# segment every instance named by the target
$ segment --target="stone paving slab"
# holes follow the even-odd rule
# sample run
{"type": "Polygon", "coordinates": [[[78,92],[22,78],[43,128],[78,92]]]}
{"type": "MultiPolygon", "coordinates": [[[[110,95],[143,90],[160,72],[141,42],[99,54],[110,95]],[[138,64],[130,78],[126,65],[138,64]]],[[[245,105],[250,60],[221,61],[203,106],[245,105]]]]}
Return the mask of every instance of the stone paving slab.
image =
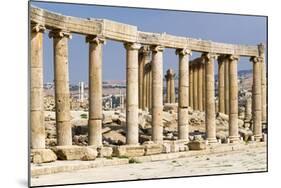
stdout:
{"type": "Polygon", "coordinates": [[[111,166],[128,164],[130,160],[134,162],[140,163],[149,162],[162,161],[180,158],[205,155],[217,153],[222,153],[226,152],[246,150],[246,149],[262,147],[266,147],[266,142],[258,142],[260,143],[238,144],[219,144],[210,146],[205,150],[193,150],[183,152],[171,153],[153,155],[147,156],[143,156],[127,158],[116,158],[114,157],[110,159],[102,158],[98,158],[93,161],[79,161],[81,160],[73,161],[58,161],[50,163],[38,164],[31,164],[31,177],[42,175],[52,174],[56,173],[67,172],[85,169],[95,168],[107,166],[111,166]]]}

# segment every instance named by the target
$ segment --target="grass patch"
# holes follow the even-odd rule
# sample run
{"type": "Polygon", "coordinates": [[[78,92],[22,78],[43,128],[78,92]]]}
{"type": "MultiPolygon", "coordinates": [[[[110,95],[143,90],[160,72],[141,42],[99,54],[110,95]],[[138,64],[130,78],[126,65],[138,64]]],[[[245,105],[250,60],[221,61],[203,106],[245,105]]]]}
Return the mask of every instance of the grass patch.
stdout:
{"type": "Polygon", "coordinates": [[[132,158],[130,159],[129,160],[129,164],[136,163],[142,163],[140,161],[136,161],[136,160],[132,158]]]}
{"type": "Polygon", "coordinates": [[[79,116],[83,119],[87,119],[88,117],[86,113],[84,113],[79,116]]]}

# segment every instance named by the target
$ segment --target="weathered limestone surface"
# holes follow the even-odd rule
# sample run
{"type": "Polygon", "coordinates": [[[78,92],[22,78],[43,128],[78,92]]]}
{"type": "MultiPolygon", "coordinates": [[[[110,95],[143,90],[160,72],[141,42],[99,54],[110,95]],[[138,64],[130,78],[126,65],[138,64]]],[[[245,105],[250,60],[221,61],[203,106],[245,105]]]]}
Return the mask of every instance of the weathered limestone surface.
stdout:
{"type": "Polygon", "coordinates": [[[267,99],[266,78],[266,68],[265,57],[264,46],[263,44],[259,44],[258,47],[259,55],[261,62],[261,79],[262,101],[262,122],[267,122],[267,99]]]}
{"type": "Polygon", "coordinates": [[[194,63],[193,64],[193,108],[194,110],[198,110],[198,64],[194,63]]]}
{"type": "Polygon", "coordinates": [[[231,55],[229,58],[229,86],[231,89],[229,92],[229,136],[230,142],[235,142],[239,141],[238,126],[238,78],[237,73],[238,75],[237,65],[239,58],[238,56],[231,55]]]}
{"type": "Polygon", "coordinates": [[[139,52],[139,75],[138,73],[139,79],[139,108],[144,109],[145,105],[145,101],[146,97],[144,97],[146,87],[145,72],[145,65],[148,61],[150,59],[148,59],[150,54],[149,51],[149,47],[147,46],[142,46],[139,52]]]}
{"type": "Polygon", "coordinates": [[[138,31],[136,26],[129,25],[108,20],[104,19],[83,19],[74,17],[66,16],[52,12],[44,10],[39,8],[31,7],[30,12],[31,21],[33,21],[46,26],[47,29],[60,29],[67,30],[71,31],[75,33],[87,35],[101,35],[109,39],[125,42],[135,42],[150,45],[158,45],[171,48],[187,48],[193,51],[204,52],[208,52],[228,54],[234,54],[246,56],[258,56],[258,50],[256,46],[237,45],[214,42],[205,40],[182,37],[175,36],[164,33],[153,33],[138,31]]]}
{"type": "Polygon", "coordinates": [[[152,49],[152,139],[155,143],[162,142],[163,138],[163,125],[162,121],[163,105],[163,52],[164,48],[160,46],[153,46],[152,49]]]}
{"type": "Polygon", "coordinates": [[[254,135],[256,140],[260,140],[262,137],[262,98],[261,75],[261,59],[258,57],[252,57],[251,60],[253,63],[253,92],[252,96],[253,108],[253,121],[254,135]]]}
{"type": "Polygon", "coordinates": [[[219,88],[218,86],[219,94],[219,112],[224,113],[225,113],[225,84],[224,82],[225,74],[224,70],[225,66],[225,62],[224,64],[225,57],[224,55],[220,55],[218,58],[218,82],[219,88]]]}
{"type": "Polygon", "coordinates": [[[43,90],[43,33],[45,29],[42,25],[32,24],[31,33],[31,59],[30,63],[31,79],[30,86],[31,90],[30,99],[31,104],[30,105],[30,112],[31,134],[31,148],[36,149],[41,149],[45,148],[45,138],[44,115],[44,106],[43,102],[44,97],[43,90]]]}
{"type": "Polygon", "coordinates": [[[125,145],[121,146],[117,146],[113,148],[113,156],[120,157],[130,157],[143,156],[145,153],[145,146],[133,145],[125,145]]]}
{"type": "Polygon", "coordinates": [[[54,30],[49,33],[49,37],[53,37],[54,55],[54,69],[55,75],[54,73],[55,90],[56,112],[56,116],[57,138],[57,142],[59,146],[68,145],[72,145],[72,137],[70,119],[70,100],[69,85],[68,62],[68,39],[72,37],[70,35],[68,32],[60,30],[54,30]]]}
{"type": "Polygon", "coordinates": [[[194,107],[193,102],[193,67],[192,62],[189,62],[190,66],[189,64],[189,105],[192,109],[194,107]]]}
{"type": "Polygon", "coordinates": [[[198,95],[197,93],[198,97],[198,109],[199,111],[203,111],[203,66],[202,61],[199,61],[198,64],[198,93],[197,91],[198,95]]]}
{"type": "Polygon", "coordinates": [[[97,36],[88,36],[86,39],[87,42],[89,42],[89,119],[88,123],[89,129],[88,128],[89,139],[88,144],[91,145],[101,146],[102,144],[102,132],[101,134],[102,126],[102,121],[103,117],[102,110],[102,46],[105,40],[97,36]]]}
{"type": "Polygon", "coordinates": [[[126,79],[127,85],[126,94],[127,98],[126,109],[126,114],[127,132],[126,143],[131,145],[132,144],[137,144],[138,142],[138,86],[138,50],[142,47],[138,44],[134,43],[127,43],[125,44],[126,52],[126,64],[127,68],[126,79]]]}
{"type": "Polygon", "coordinates": [[[189,133],[188,124],[188,120],[189,92],[189,56],[191,55],[191,51],[187,49],[180,49],[175,52],[178,54],[179,58],[179,87],[178,113],[178,138],[181,139],[188,139],[189,133]]]}
{"type": "Polygon", "coordinates": [[[206,97],[205,95],[206,109],[206,117],[205,115],[206,131],[207,139],[209,143],[213,143],[217,142],[216,137],[216,133],[215,114],[215,93],[214,72],[214,61],[217,55],[209,53],[203,54],[203,55],[205,66],[205,91],[206,97]]]}
{"type": "Polygon", "coordinates": [[[31,161],[36,164],[46,163],[55,161],[57,160],[57,156],[56,155],[52,150],[48,149],[32,149],[31,152],[31,161]]]}
{"type": "Polygon", "coordinates": [[[98,153],[97,153],[96,149],[88,148],[90,147],[72,146],[55,146],[57,147],[53,147],[52,149],[56,154],[59,160],[94,160],[97,156],[98,153]]]}
{"type": "Polygon", "coordinates": [[[230,90],[229,85],[229,61],[226,57],[225,59],[224,65],[225,75],[224,81],[225,89],[224,93],[225,101],[225,114],[229,114],[229,88],[230,90]]]}

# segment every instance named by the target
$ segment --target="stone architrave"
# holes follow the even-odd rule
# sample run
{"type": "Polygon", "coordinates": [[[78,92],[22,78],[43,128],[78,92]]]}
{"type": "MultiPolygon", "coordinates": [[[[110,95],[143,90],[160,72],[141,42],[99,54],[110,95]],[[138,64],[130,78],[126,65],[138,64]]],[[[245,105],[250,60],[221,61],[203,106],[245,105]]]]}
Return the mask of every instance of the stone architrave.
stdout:
{"type": "Polygon", "coordinates": [[[253,121],[253,129],[255,140],[259,141],[262,137],[262,95],[261,76],[261,69],[262,59],[259,57],[253,57],[249,60],[251,60],[253,64],[253,84],[252,99],[253,117],[252,115],[253,121]]]}
{"type": "Polygon", "coordinates": [[[162,120],[163,112],[163,52],[164,48],[161,46],[152,46],[152,98],[152,140],[156,143],[161,143],[163,140],[163,124],[162,120]]]}
{"type": "Polygon", "coordinates": [[[216,55],[212,53],[203,53],[202,56],[204,58],[205,68],[205,94],[206,108],[205,112],[206,112],[205,118],[206,130],[206,139],[207,139],[209,143],[215,143],[217,142],[216,137],[216,133],[215,104],[215,89],[214,70],[214,62],[216,58],[216,55]]]}
{"type": "Polygon", "coordinates": [[[179,84],[178,89],[179,87],[178,112],[178,139],[184,140],[188,140],[189,135],[188,118],[189,95],[189,56],[191,55],[191,51],[187,49],[178,49],[177,48],[176,53],[179,57],[179,84]]]}
{"type": "Polygon", "coordinates": [[[239,60],[239,56],[234,55],[230,55],[229,58],[229,88],[231,88],[229,91],[229,138],[231,143],[237,142],[239,141],[238,122],[238,75],[237,64],[239,60]]]}
{"type": "Polygon", "coordinates": [[[31,74],[30,73],[31,80],[30,85],[31,91],[30,100],[31,104],[30,107],[31,141],[31,149],[45,149],[45,138],[44,115],[44,107],[43,100],[44,102],[43,85],[43,35],[45,30],[44,26],[37,24],[31,24],[31,60],[30,58],[31,70],[30,68],[31,74]]]}
{"type": "Polygon", "coordinates": [[[88,145],[102,146],[102,117],[103,119],[102,110],[102,47],[105,41],[103,38],[96,36],[87,36],[86,40],[89,44],[89,95],[88,93],[89,99],[89,109],[88,132],[88,145]]]}
{"type": "Polygon", "coordinates": [[[138,138],[138,51],[141,47],[140,44],[134,43],[125,43],[124,45],[126,49],[126,68],[127,66],[126,81],[127,85],[126,96],[127,101],[126,106],[126,114],[127,132],[126,143],[129,145],[133,145],[138,144],[139,139],[138,138]]]}
{"type": "Polygon", "coordinates": [[[51,30],[48,37],[53,38],[54,56],[54,71],[55,93],[56,115],[56,121],[57,141],[57,145],[60,146],[72,145],[72,133],[70,119],[70,96],[69,83],[68,60],[68,41],[71,37],[70,33],[66,31],[60,30],[51,30]]]}
{"type": "Polygon", "coordinates": [[[219,112],[224,113],[225,113],[225,62],[224,64],[225,59],[225,55],[220,55],[218,58],[218,84],[219,106],[219,112]]]}

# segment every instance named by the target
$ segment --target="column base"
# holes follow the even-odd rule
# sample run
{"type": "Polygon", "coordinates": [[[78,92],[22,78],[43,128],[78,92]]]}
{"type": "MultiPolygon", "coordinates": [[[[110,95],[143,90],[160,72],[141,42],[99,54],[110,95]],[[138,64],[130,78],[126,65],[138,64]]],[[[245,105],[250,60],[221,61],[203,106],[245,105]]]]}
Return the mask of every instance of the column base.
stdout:
{"type": "Polygon", "coordinates": [[[217,139],[215,138],[207,138],[206,143],[207,144],[214,144],[218,143],[217,139]]]}
{"type": "Polygon", "coordinates": [[[261,142],[262,140],[262,135],[254,135],[254,141],[261,142]]]}
{"type": "Polygon", "coordinates": [[[241,140],[239,136],[230,136],[228,137],[229,139],[229,143],[237,143],[241,142],[241,140]]]}

